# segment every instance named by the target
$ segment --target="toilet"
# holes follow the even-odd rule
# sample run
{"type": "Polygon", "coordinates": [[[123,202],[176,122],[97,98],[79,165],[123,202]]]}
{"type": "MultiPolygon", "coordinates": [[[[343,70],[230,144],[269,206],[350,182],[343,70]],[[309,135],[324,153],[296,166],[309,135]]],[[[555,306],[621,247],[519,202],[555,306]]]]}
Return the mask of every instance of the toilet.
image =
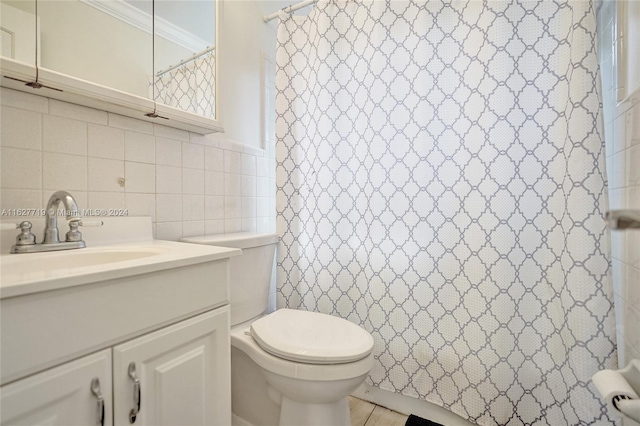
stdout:
{"type": "Polygon", "coordinates": [[[326,314],[281,308],[267,315],[270,283],[276,246],[279,240],[277,234],[236,233],[184,238],[185,242],[243,249],[243,255],[229,258],[230,305],[231,309],[231,369],[233,425],[351,426],[348,401],[348,396],[363,382],[373,365],[373,338],[366,330],[346,320],[326,314]]]}

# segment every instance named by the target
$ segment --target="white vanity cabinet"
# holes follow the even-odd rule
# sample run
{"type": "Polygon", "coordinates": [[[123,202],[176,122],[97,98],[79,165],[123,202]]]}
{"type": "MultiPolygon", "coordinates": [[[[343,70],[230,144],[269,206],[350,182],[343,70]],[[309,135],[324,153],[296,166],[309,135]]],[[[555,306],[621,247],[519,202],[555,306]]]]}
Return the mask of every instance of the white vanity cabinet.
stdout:
{"type": "Polygon", "coordinates": [[[229,315],[226,307],[193,318],[114,347],[114,417],[116,425],[130,425],[130,413],[138,408],[136,399],[140,396],[140,410],[133,425],[231,425],[230,400],[230,368],[229,315]],[[139,385],[133,384],[137,378],[139,385]]]}
{"type": "Polygon", "coordinates": [[[0,388],[0,423],[7,426],[14,425],[42,425],[61,426],[84,425],[112,425],[112,388],[111,384],[112,372],[111,350],[107,349],[7,385],[0,388]],[[103,398],[101,403],[98,398],[103,398]]]}
{"type": "Polygon", "coordinates": [[[139,242],[67,251],[55,255],[61,265],[73,265],[75,259],[84,256],[109,256],[113,253],[149,253],[143,259],[54,271],[51,263],[45,264],[51,253],[8,256],[26,256],[3,258],[0,275],[0,425],[47,425],[82,426],[101,425],[98,394],[102,395],[105,411],[102,425],[177,425],[231,425],[230,352],[230,318],[228,300],[228,258],[240,254],[241,250],[161,241],[145,240],[139,242]],[[91,389],[94,378],[99,380],[100,392],[91,389]],[[15,262],[28,262],[29,268],[15,268],[15,262]],[[132,409],[137,411],[134,423],[130,417],[132,409]]]}

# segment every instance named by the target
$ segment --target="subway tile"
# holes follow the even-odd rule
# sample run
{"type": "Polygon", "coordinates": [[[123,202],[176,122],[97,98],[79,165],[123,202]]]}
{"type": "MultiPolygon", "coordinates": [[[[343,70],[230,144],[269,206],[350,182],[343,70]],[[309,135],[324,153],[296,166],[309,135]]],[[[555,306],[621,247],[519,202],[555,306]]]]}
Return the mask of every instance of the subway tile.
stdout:
{"type": "Polygon", "coordinates": [[[240,174],[242,170],[242,154],[232,151],[224,150],[224,171],[227,173],[231,173],[240,174]]]}
{"type": "Polygon", "coordinates": [[[256,220],[255,218],[243,218],[242,221],[242,232],[256,232],[257,227],[256,220]]]}
{"type": "Polygon", "coordinates": [[[256,200],[256,216],[259,217],[270,217],[271,215],[269,198],[265,197],[257,197],[256,200]]]}
{"type": "Polygon", "coordinates": [[[180,241],[182,237],[182,222],[160,222],[156,224],[156,239],[160,240],[173,241],[180,241]]]}
{"type": "Polygon", "coordinates": [[[241,232],[242,230],[242,220],[239,218],[235,219],[225,219],[224,222],[224,233],[232,233],[241,232]]]}
{"type": "Polygon", "coordinates": [[[256,174],[256,156],[248,154],[242,154],[242,175],[255,176],[256,174]]]}
{"type": "Polygon", "coordinates": [[[182,147],[181,143],[175,140],[158,137],[156,137],[156,164],[159,165],[182,166],[182,147]]]}
{"type": "Polygon", "coordinates": [[[155,211],[156,207],[155,202],[156,197],[155,194],[135,193],[125,193],[125,207],[128,211],[128,216],[150,216],[155,223],[155,211]]]}
{"type": "Polygon", "coordinates": [[[205,183],[205,195],[224,195],[224,178],[222,172],[205,171],[204,175],[205,183]]]}
{"type": "Polygon", "coordinates": [[[124,160],[124,131],[120,129],[94,124],[88,124],[88,155],[92,157],[121,160],[124,160]]]}
{"type": "Polygon", "coordinates": [[[125,192],[146,193],[154,193],[156,190],[156,166],[152,164],[147,164],[127,161],[125,164],[125,176],[126,180],[125,187],[125,192]]]}
{"type": "Polygon", "coordinates": [[[38,189],[2,189],[0,192],[0,209],[17,209],[21,208],[32,209],[38,209],[43,208],[42,199],[42,191],[38,189]]]}
{"type": "Polygon", "coordinates": [[[182,221],[182,194],[156,194],[156,222],[165,222],[182,221]]]}
{"type": "Polygon", "coordinates": [[[224,171],[224,152],[222,149],[209,147],[205,147],[204,151],[205,155],[205,170],[214,171],[224,171]]]}
{"type": "Polygon", "coordinates": [[[200,169],[204,169],[204,147],[201,145],[184,142],[182,144],[182,168],[200,169]]]}
{"type": "Polygon", "coordinates": [[[206,135],[202,135],[194,133],[189,133],[189,141],[192,143],[203,145],[211,147],[218,147],[218,136],[214,133],[206,135]]]}
{"type": "Polygon", "coordinates": [[[224,204],[224,196],[205,196],[205,220],[224,219],[225,215],[224,204]]]}
{"type": "Polygon", "coordinates": [[[87,207],[92,210],[105,209],[124,209],[125,205],[124,194],[121,192],[100,192],[88,191],[88,202],[87,207]]]}
{"type": "Polygon", "coordinates": [[[640,165],[640,145],[636,145],[625,151],[621,154],[626,154],[626,176],[627,174],[626,185],[629,186],[635,186],[640,185],[640,167],[637,165],[640,165]]]}
{"type": "Polygon", "coordinates": [[[87,124],[84,122],[48,115],[43,116],[43,151],[62,153],[76,155],[87,155],[87,124]]]}
{"type": "Polygon", "coordinates": [[[257,157],[257,161],[256,174],[259,177],[269,177],[269,165],[270,163],[268,158],[266,157],[257,157]]]}
{"type": "Polygon", "coordinates": [[[233,219],[242,217],[242,202],[240,196],[224,196],[225,215],[225,219],[233,219]]]}
{"type": "Polygon", "coordinates": [[[613,143],[613,126],[612,126],[608,123],[606,123],[604,128],[605,142],[605,153],[606,157],[610,157],[614,152],[613,143]]]}
{"type": "Polygon", "coordinates": [[[2,188],[13,189],[42,189],[42,152],[3,147],[0,148],[1,162],[1,166],[0,175],[2,188]]]}
{"type": "Polygon", "coordinates": [[[224,220],[205,220],[205,235],[212,235],[224,233],[224,220]]]}
{"type": "Polygon", "coordinates": [[[184,221],[182,226],[183,230],[182,237],[184,238],[186,237],[203,236],[205,231],[205,221],[184,221]]]}
{"type": "Polygon", "coordinates": [[[236,174],[226,173],[223,175],[224,183],[224,195],[231,196],[242,196],[242,175],[236,174]]]}
{"type": "Polygon", "coordinates": [[[611,254],[612,258],[624,261],[626,257],[625,253],[626,245],[626,241],[627,233],[619,231],[613,230],[611,232],[611,254]]]}
{"type": "MultiPolygon", "coordinates": [[[[626,272],[625,285],[623,297],[625,298],[626,302],[637,310],[640,310],[640,269],[627,265],[625,270],[626,272]]],[[[638,325],[640,326],[640,322],[638,325]]]]}
{"type": "Polygon", "coordinates": [[[251,155],[257,157],[263,157],[264,155],[264,150],[260,148],[251,147],[247,145],[243,146],[243,152],[248,155],[251,155]]]}
{"type": "Polygon", "coordinates": [[[204,220],[205,216],[204,212],[205,210],[205,200],[204,195],[183,195],[183,221],[192,220],[204,220]]]}
{"type": "Polygon", "coordinates": [[[199,194],[203,195],[205,192],[205,187],[204,170],[199,170],[183,168],[182,171],[182,190],[183,194],[199,194]]]}
{"type": "Polygon", "coordinates": [[[49,99],[45,97],[6,88],[0,88],[0,99],[1,105],[41,113],[48,113],[49,99]]]}
{"type": "Polygon", "coordinates": [[[43,189],[59,190],[74,191],[72,190],[83,191],[87,191],[87,157],[74,155],[45,152],[42,154],[43,180],[43,189]]]}
{"type": "Polygon", "coordinates": [[[270,179],[268,178],[258,177],[256,180],[256,195],[259,197],[268,197],[270,194],[270,179]]]}
{"type": "Polygon", "coordinates": [[[256,232],[263,233],[267,233],[272,232],[271,229],[271,221],[269,218],[265,217],[257,217],[256,220],[256,232]]]}
{"type": "Polygon", "coordinates": [[[626,139],[625,132],[626,134],[625,117],[621,116],[613,120],[613,151],[614,153],[622,151],[626,148],[626,139]]]}
{"type": "Polygon", "coordinates": [[[612,235],[615,232],[625,235],[625,260],[628,265],[638,268],[640,268],[640,232],[634,231],[633,232],[627,231],[612,231],[612,235]]]}
{"type": "Polygon", "coordinates": [[[36,150],[42,150],[42,115],[35,112],[8,107],[3,106],[1,110],[2,118],[2,123],[0,137],[0,142],[2,146],[9,147],[36,150]]]}
{"type": "Polygon", "coordinates": [[[218,142],[218,146],[223,149],[229,151],[233,151],[239,153],[245,152],[244,151],[244,147],[242,144],[229,140],[225,137],[223,136],[219,136],[218,142]]]}
{"type": "Polygon", "coordinates": [[[640,144],[640,103],[637,103],[633,108],[626,113],[626,130],[627,146],[631,146],[640,144]]]}
{"type": "Polygon", "coordinates": [[[115,127],[126,130],[130,130],[142,133],[153,134],[153,124],[148,122],[129,117],[124,116],[112,113],[108,113],[108,126],[115,127]]]}
{"type": "Polygon", "coordinates": [[[124,190],[119,181],[125,177],[125,172],[124,161],[88,157],[88,191],[124,192],[124,190]]]}
{"type": "MultiPolygon", "coordinates": [[[[626,208],[633,209],[640,209],[640,186],[635,186],[626,189],[625,194],[625,198],[624,203],[610,203],[610,209],[622,209],[626,208]]],[[[611,197],[611,191],[610,193],[610,199],[611,197]]]]}
{"type": "Polygon", "coordinates": [[[156,192],[160,193],[177,194],[182,194],[182,169],[179,167],[156,165],[156,192]]]}
{"type": "Polygon", "coordinates": [[[613,155],[612,158],[611,171],[609,184],[611,189],[621,188],[625,186],[626,170],[626,163],[627,163],[624,152],[620,152],[613,155]]]}
{"type": "Polygon", "coordinates": [[[246,197],[242,196],[242,218],[256,218],[256,197],[246,197]]]}
{"type": "Polygon", "coordinates": [[[130,161],[145,163],[155,164],[156,160],[155,149],[155,136],[126,130],[124,135],[125,145],[125,160],[130,161]]]}
{"type": "Polygon", "coordinates": [[[256,176],[249,176],[243,175],[241,179],[242,179],[242,185],[241,192],[243,196],[256,197],[256,176]]]}
{"type": "Polygon", "coordinates": [[[640,334],[638,331],[638,327],[640,324],[640,311],[635,308],[628,303],[626,303],[625,317],[624,322],[625,322],[624,333],[623,335],[627,344],[628,344],[635,348],[640,348],[640,334]]]}
{"type": "Polygon", "coordinates": [[[49,104],[49,114],[52,115],[81,121],[89,123],[93,123],[103,125],[107,125],[108,123],[107,112],[70,103],[53,99],[50,99],[49,104]]]}
{"type": "Polygon", "coordinates": [[[154,124],[153,127],[154,131],[154,135],[161,137],[166,138],[183,141],[189,141],[189,132],[179,129],[157,124],[154,124]]]}

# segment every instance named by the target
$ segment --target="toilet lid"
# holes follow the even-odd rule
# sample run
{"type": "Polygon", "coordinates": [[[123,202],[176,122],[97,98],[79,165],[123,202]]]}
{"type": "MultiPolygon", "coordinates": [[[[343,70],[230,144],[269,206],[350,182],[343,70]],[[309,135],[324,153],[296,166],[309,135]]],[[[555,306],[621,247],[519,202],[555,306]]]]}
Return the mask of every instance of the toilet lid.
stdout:
{"type": "Polygon", "coordinates": [[[357,361],[369,355],[373,347],[373,338],[369,333],[360,327],[344,319],[320,313],[287,309],[280,309],[252,323],[251,328],[251,335],[262,349],[278,357],[293,361],[315,364],[339,364],[357,361]]]}

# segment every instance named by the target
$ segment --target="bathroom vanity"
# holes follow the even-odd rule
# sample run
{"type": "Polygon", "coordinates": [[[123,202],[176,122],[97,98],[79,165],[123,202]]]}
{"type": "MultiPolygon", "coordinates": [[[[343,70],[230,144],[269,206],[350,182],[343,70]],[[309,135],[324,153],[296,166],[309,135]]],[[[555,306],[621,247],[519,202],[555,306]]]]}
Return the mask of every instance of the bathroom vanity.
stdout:
{"type": "MultiPolygon", "coordinates": [[[[228,258],[242,253],[237,249],[220,248],[152,240],[150,218],[106,218],[104,227],[84,231],[88,248],[61,252],[23,254],[2,254],[0,298],[1,342],[1,378],[0,399],[2,424],[104,425],[231,424],[228,283],[228,258]]],[[[34,223],[35,233],[43,224],[34,223]]],[[[4,245],[8,231],[2,231],[4,245]]]]}

